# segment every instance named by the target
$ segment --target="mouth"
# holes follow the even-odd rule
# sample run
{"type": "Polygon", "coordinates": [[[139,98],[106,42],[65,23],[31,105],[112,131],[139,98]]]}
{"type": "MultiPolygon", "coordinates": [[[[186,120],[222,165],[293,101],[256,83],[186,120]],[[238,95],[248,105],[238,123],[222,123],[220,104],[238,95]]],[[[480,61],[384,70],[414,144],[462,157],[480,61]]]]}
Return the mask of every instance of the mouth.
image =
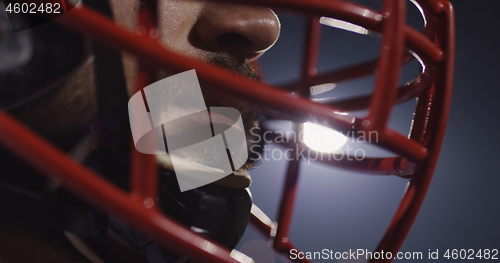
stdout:
{"type": "MultiPolygon", "coordinates": [[[[184,171],[184,174],[203,174],[208,177],[225,173],[221,169],[213,168],[210,164],[213,160],[206,160],[207,155],[216,156],[216,150],[209,147],[202,150],[203,154],[192,152],[178,156],[175,150],[207,140],[220,134],[224,135],[226,131],[238,134],[238,138],[242,138],[246,146],[239,151],[244,151],[246,157],[250,155],[246,133],[257,123],[257,113],[247,105],[231,100],[219,100],[221,94],[217,95],[213,89],[203,89],[204,99],[207,108],[184,107],[178,104],[164,107],[164,116],[180,116],[164,123],[164,142],[168,148],[167,152],[173,153],[175,158],[175,172],[171,155],[157,152],[156,158],[161,168],[171,175],[178,171],[184,171]],[[237,112],[229,114],[219,109],[229,109],[237,112]],[[216,98],[211,98],[212,94],[216,98]]],[[[213,65],[230,70],[235,73],[251,79],[258,80],[255,68],[248,63],[240,63],[228,56],[222,55],[208,55],[201,59],[213,65]]],[[[239,167],[227,176],[210,184],[233,188],[243,189],[251,185],[251,178],[247,169],[248,158],[245,160],[238,160],[243,166],[239,167]]],[[[228,141],[225,141],[225,148],[230,150],[222,154],[227,156],[238,156],[228,145],[228,141]]],[[[214,158],[224,157],[222,155],[214,158]]]]}

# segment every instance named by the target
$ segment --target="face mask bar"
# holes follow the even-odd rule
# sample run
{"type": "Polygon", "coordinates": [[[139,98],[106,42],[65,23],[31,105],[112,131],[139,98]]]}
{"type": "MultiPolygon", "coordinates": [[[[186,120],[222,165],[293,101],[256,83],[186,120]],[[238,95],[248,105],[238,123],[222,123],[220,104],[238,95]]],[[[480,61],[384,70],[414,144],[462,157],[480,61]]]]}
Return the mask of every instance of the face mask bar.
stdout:
{"type": "MultiPolygon", "coordinates": [[[[450,105],[454,62],[454,17],[451,3],[440,0],[415,0],[422,9],[427,22],[422,33],[405,25],[406,1],[386,0],[380,12],[343,1],[258,0],[250,1],[239,0],[226,2],[267,6],[301,12],[309,17],[301,80],[282,89],[256,82],[170,51],[146,34],[138,35],[116,25],[109,19],[88,8],[75,8],[58,20],[63,25],[81,34],[87,34],[102,45],[134,54],[140,63],[136,84],[136,92],[151,83],[153,69],[164,68],[175,74],[195,68],[202,87],[214,89],[230,97],[239,98],[258,106],[266,117],[285,119],[298,123],[312,121],[342,132],[352,129],[365,132],[378,131],[379,146],[394,152],[396,156],[388,158],[368,158],[354,167],[347,159],[328,163],[331,165],[370,173],[393,174],[410,178],[410,183],[389,227],[375,250],[396,253],[403,242],[417,214],[426,193],[436,164],[443,139],[450,105]],[[334,17],[382,34],[382,47],[378,60],[317,76],[316,65],[320,31],[319,16],[334,17]],[[374,94],[334,102],[330,105],[316,103],[308,99],[309,88],[315,84],[338,82],[372,74],[377,71],[374,94]],[[386,127],[393,105],[413,98],[418,98],[410,138],[386,127]],[[397,88],[403,62],[409,54],[418,57],[423,63],[422,73],[411,83],[397,88]],[[337,113],[355,109],[368,109],[368,114],[362,118],[348,117],[337,113]],[[289,91],[294,91],[302,96],[292,95],[289,91]]],[[[154,156],[139,153],[132,147],[131,192],[125,192],[77,162],[0,110],[0,140],[2,145],[48,176],[61,181],[69,190],[104,211],[119,216],[133,226],[156,239],[170,249],[203,262],[238,262],[230,256],[230,251],[192,232],[160,212],[156,205],[158,177],[154,156]]],[[[288,236],[301,161],[296,160],[289,163],[276,227],[255,208],[251,220],[261,232],[274,239],[273,248],[284,254],[294,247],[288,236]]],[[[156,27],[156,1],[143,1],[140,7],[139,26],[149,32],[156,27]]],[[[303,125],[296,125],[296,131],[300,131],[303,125]]]]}

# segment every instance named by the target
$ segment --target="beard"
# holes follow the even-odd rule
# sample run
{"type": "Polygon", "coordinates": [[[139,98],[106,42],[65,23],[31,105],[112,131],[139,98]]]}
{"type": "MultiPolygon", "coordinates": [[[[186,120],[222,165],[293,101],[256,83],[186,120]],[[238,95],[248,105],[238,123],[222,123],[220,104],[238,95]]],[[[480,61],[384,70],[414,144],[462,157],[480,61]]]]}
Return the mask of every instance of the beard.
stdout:
{"type": "Polygon", "coordinates": [[[261,78],[258,74],[256,69],[254,65],[248,62],[244,63],[239,62],[237,59],[231,56],[224,53],[210,53],[202,55],[202,60],[208,62],[212,64],[232,71],[235,73],[260,82],[261,78]]]}

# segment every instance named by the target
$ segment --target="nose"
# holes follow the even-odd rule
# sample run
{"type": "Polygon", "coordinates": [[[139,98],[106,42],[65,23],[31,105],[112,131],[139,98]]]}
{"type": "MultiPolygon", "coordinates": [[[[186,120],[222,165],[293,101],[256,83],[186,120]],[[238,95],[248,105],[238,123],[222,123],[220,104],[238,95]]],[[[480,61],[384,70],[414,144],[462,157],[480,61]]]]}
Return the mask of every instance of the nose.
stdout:
{"type": "Polygon", "coordinates": [[[271,47],[277,41],[280,31],[280,24],[276,15],[271,9],[256,7],[252,7],[217,3],[219,4],[208,4],[202,11],[193,29],[194,36],[204,50],[218,52],[225,52],[239,60],[250,60],[254,59],[271,47]]]}

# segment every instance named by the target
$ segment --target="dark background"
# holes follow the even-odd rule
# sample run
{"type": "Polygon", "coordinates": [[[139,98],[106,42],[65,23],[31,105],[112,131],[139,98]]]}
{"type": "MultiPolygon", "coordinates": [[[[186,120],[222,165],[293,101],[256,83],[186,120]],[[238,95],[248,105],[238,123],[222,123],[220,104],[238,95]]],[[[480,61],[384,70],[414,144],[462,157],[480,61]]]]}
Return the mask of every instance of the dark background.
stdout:
{"type": "MultiPolygon", "coordinates": [[[[439,160],[428,193],[416,220],[400,251],[419,251],[424,253],[424,263],[428,252],[439,250],[440,258],[439,262],[446,261],[442,256],[447,249],[500,249],[500,176],[498,170],[500,140],[498,136],[500,113],[498,76],[500,72],[499,60],[500,56],[499,19],[500,1],[452,1],[456,13],[456,58],[453,96],[451,110],[445,138],[439,160]]],[[[325,248],[340,252],[357,248],[373,250],[385,231],[402,196],[407,180],[395,177],[372,176],[354,173],[317,164],[306,164],[302,166],[299,187],[290,237],[295,245],[303,251],[320,251],[325,248]]],[[[302,44],[303,19],[293,14],[279,13],[282,24],[281,38],[271,50],[261,58],[267,82],[278,85],[298,78],[300,55],[302,44]]],[[[346,65],[375,58],[380,46],[378,38],[358,35],[324,26],[320,52],[319,71],[323,72],[346,65]]],[[[277,205],[281,191],[286,161],[268,161],[253,171],[253,201],[275,221],[277,213],[277,205]]],[[[395,108],[390,123],[391,127],[407,134],[414,102],[409,102],[395,108]]],[[[360,81],[343,84],[334,89],[335,95],[343,96],[357,90],[368,91],[359,87],[373,82],[373,78],[366,78],[360,81]]],[[[408,23],[418,28],[422,23],[415,8],[409,3],[408,23]]],[[[418,65],[411,64],[405,67],[402,82],[412,79],[416,75],[418,65]]],[[[243,245],[250,240],[262,238],[250,227],[239,246],[243,245]]],[[[358,1],[369,3],[376,9],[380,1],[358,1]]],[[[286,129],[287,123],[282,123],[277,126],[286,129]]],[[[319,263],[324,260],[312,260],[319,263]]]]}

